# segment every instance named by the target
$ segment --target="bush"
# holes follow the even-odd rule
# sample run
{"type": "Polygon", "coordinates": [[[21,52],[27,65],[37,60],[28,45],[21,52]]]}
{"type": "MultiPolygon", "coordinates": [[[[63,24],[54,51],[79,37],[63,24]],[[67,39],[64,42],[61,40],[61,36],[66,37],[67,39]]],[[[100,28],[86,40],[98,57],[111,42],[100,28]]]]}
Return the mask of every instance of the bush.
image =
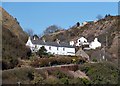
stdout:
{"type": "Polygon", "coordinates": [[[59,80],[63,83],[61,84],[69,84],[69,79],[67,78],[62,78],[59,80]]]}
{"type": "Polygon", "coordinates": [[[35,53],[41,57],[44,57],[42,56],[47,54],[47,51],[43,45],[38,51],[39,52],[35,53]]]}
{"type": "Polygon", "coordinates": [[[90,79],[92,84],[117,84],[118,82],[118,77],[119,71],[118,67],[109,62],[102,62],[104,63],[99,63],[89,64],[91,63],[83,64],[80,68],[80,70],[86,73],[86,76],[87,74],[90,79]]]}
{"type": "Polygon", "coordinates": [[[2,71],[2,83],[5,84],[17,84],[18,80],[19,81],[24,84],[30,83],[30,82],[33,78],[34,77],[32,73],[33,73],[34,69],[32,68],[25,67],[23,68],[15,68],[10,70],[6,70],[2,71]]]}
{"type": "Polygon", "coordinates": [[[97,59],[95,58],[91,61],[96,62],[97,62],[97,59]]]}
{"type": "Polygon", "coordinates": [[[57,70],[59,71],[54,71],[53,75],[60,79],[63,78],[69,77],[67,75],[61,71],[57,70]]]}
{"type": "MultiPolygon", "coordinates": [[[[2,29],[2,57],[4,61],[2,62],[3,64],[3,68],[1,69],[5,70],[3,69],[8,69],[16,67],[17,63],[18,63],[17,59],[20,58],[24,59],[28,59],[28,58],[30,55],[30,49],[26,47],[24,42],[23,41],[23,40],[21,40],[14,34],[8,29],[7,28],[3,26],[2,29]]],[[[24,39],[24,37],[22,38],[24,39]]]]}
{"type": "Polygon", "coordinates": [[[44,79],[41,75],[35,72],[33,73],[34,77],[34,78],[31,82],[34,84],[42,84],[44,79]]]}
{"type": "MultiPolygon", "coordinates": [[[[59,58],[53,57],[49,57],[51,58],[37,58],[32,61],[31,66],[36,67],[40,67],[49,66],[58,65],[67,64],[71,64],[72,63],[72,59],[75,57],[57,57],[59,58]]],[[[75,58],[76,60],[77,65],[78,64],[82,62],[82,63],[86,62],[81,58],[77,57],[75,58]]]]}

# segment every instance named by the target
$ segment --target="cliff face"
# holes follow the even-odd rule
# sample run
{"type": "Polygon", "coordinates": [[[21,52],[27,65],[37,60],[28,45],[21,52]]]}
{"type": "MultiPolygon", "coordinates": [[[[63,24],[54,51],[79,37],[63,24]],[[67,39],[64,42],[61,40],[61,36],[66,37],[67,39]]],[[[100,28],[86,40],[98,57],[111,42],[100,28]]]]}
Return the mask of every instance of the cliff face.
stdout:
{"type": "Polygon", "coordinates": [[[8,13],[2,8],[0,6],[0,23],[2,23],[2,27],[3,26],[7,29],[9,29],[12,33],[16,35],[21,42],[24,42],[24,44],[27,40],[27,36],[28,37],[26,33],[25,33],[21,27],[19,21],[18,23],[17,18],[15,18],[8,13]],[[22,40],[23,41],[21,41],[21,40],[22,40]]]}

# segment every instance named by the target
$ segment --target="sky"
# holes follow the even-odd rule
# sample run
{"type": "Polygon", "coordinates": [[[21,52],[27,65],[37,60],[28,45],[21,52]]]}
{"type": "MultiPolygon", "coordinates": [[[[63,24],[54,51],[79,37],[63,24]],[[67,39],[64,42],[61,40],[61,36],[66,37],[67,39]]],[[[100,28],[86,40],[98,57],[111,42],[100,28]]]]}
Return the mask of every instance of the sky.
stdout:
{"type": "Polygon", "coordinates": [[[52,25],[56,25],[61,27],[62,28],[67,29],[71,26],[75,25],[78,22],[83,23],[81,22],[88,21],[96,20],[96,16],[100,14],[100,15],[105,16],[106,14],[110,14],[116,16],[114,15],[118,15],[118,3],[116,2],[4,2],[3,4],[2,2],[2,7],[11,15],[16,18],[20,23],[21,27],[26,31],[28,29],[33,29],[35,35],[36,34],[42,34],[44,30],[48,27],[52,25]]]}

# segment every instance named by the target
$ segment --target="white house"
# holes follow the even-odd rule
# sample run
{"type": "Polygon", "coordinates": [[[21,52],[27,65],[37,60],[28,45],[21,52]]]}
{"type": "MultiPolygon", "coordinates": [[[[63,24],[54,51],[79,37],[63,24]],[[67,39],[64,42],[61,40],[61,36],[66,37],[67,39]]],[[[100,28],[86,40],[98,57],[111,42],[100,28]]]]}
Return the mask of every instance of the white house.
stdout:
{"type": "Polygon", "coordinates": [[[95,38],[93,42],[91,42],[89,46],[91,49],[95,49],[102,46],[101,45],[101,44],[98,40],[98,38],[95,38]]]}
{"type": "Polygon", "coordinates": [[[86,21],[82,23],[83,25],[83,26],[87,24],[88,22],[86,22],[86,21]]]}
{"type": "Polygon", "coordinates": [[[82,37],[78,39],[76,45],[77,46],[85,45],[89,44],[87,41],[87,39],[83,37],[82,37]]]}
{"type": "Polygon", "coordinates": [[[81,47],[85,50],[95,49],[102,46],[101,45],[101,44],[98,40],[98,38],[95,38],[93,42],[89,43],[85,37],[81,37],[75,41],[70,41],[70,45],[75,46],[81,47]]]}
{"type": "Polygon", "coordinates": [[[44,40],[39,40],[41,39],[36,40],[33,38],[29,37],[27,42],[26,45],[27,46],[29,46],[32,52],[37,52],[43,45],[45,47],[48,53],[60,55],[75,55],[75,47],[70,45],[68,44],[70,43],[61,43],[58,39],[57,42],[47,42],[44,40]]]}
{"type": "Polygon", "coordinates": [[[74,46],[75,42],[74,44],[74,41],[70,41],[70,45],[73,46],[74,46]]]}

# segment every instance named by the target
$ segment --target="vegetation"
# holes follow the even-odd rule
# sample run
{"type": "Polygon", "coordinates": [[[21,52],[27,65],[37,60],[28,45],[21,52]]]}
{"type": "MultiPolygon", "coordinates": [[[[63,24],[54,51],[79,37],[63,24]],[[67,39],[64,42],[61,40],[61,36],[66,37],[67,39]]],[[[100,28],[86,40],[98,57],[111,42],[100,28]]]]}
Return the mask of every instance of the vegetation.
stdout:
{"type": "Polygon", "coordinates": [[[118,82],[118,78],[119,76],[118,75],[120,70],[119,70],[117,66],[116,66],[112,63],[106,62],[102,62],[104,63],[99,63],[89,64],[91,63],[83,64],[84,65],[80,66],[80,70],[81,70],[86,73],[89,77],[91,81],[92,84],[117,84],[118,82]]]}
{"type": "Polygon", "coordinates": [[[34,32],[32,29],[27,29],[26,32],[29,36],[33,36],[34,32]]]}
{"type": "Polygon", "coordinates": [[[40,56],[41,58],[47,56],[48,55],[47,51],[43,45],[38,51],[36,54],[40,56]]]}
{"type": "Polygon", "coordinates": [[[99,14],[99,16],[98,14],[96,18],[99,20],[103,18],[103,16],[99,14]]]}
{"type": "Polygon", "coordinates": [[[91,61],[96,62],[97,62],[97,59],[95,58],[91,61]]]}
{"type": "Polygon", "coordinates": [[[31,66],[34,67],[43,67],[57,65],[68,64],[75,63],[75,62],[72,61],[72,59],[75,59],[76,61],[76,65],[77,64],[81,64],[85,62],[84,59],[83,59],[80,57],[69,57],[65,56],[67,57],[61,57],[57,58],[57,57],[43,58],[37,58],[32,61],[31,66]]]}
{"type": "Polygon", "coordinates": [[[14,35],[10,30],[5,28],[4,26],[2,29],[2,69],[5,70],[3,69],[8,69],[16,67],[18,63],[18,58],[24,59],[28,59],[31,54],[31,50],[25,46],[25,44],[20,41],[17,36],[14,35]]]}
{"type": "MultiPolygon", "coordinates": [[[[120,69],[115,65],[109,62],[95,63],[87,63],[80,57],[63,56],[63,57],[59,56],[55,56],[48,53],[47,53],[45,48],[41,47],[39,51],[35,54],[42,58],[35,58],[36,56],[32,54],[31,56],[31,50],[27,47],[25,45],[26,40],[28,36],[27,35],[22,29],[19,25],[19,23],[16,18],[11,17],[4,9],[2,10],[3,16],[2,24],[3,22],[2,29],[2,76],[3,84],[16,84],[19,82],[23,84],[80,84],[84,85],[97,84],[117,84],[118,82],[118,77],[120,73],[120,69]],[[89,80],[85,78],[75,78],[72,74],[68,73],[72,70],[66,68],[66,70],[63,65],[61,68],[57,68],[43,69],[37,69],[38,67],[42,67],[58,65],[67,64],[72,64],[70,63],[76,64],[81,64],[78,68],[78,65],[77,66],[73,66],[75,70],[72,72],[75,72],[76,70],[80,70],[86,74],[89,78],[89,80]],[[24,61],[26,61],[23,63],[27,63],[26,59],[28,59],[29,59],[28,63],[31,63],[26,67],[22,67],[19,60],[21,60],[25,59],[24,61]],[[86,64],[82,64],[80,63],[84,63],[86,64]],[[19,63],[19,67],[18,69],[18,65],[19,63]]],[[[71,40],[72,39],[79,37],[85,34],[89,41],[93,40],[93,38],[97,35],[99,36],[98,37],[102,43],[104,45],[108,44],[106,51],[110,52],[109,51],[109,50],[113,44],[113,39],[118,36],[116,34],[118,30],[117,23],[116,19],[119,17],[115,17],[108,15],[105,16],[105,19],[101,19],[101,17],[99,14],[98,18],[98,22],[94,23],[95,22],[90,22],[84,26],[80,27],[76,27],[74,26],[67,30],[62,31],[60,30],[62,29],[55,25],[53,25],[47,28],[44,32],[45,36],[44,36],[46,40],[54,41],[57,39],[56,38],[61,40],[62,41],[66,42],[71,40]],[[107,37],[109,38],[106,42],[105,38],[107,37]],[[51,34],[55,32],[58,32],[55,34],[51,34]]],[[[33,36],[33,31],[29,29],[28,34],[31,36],[33,36]]],[[[80,26],[80,22],[77,22],[76,26],[80,26]]],[[[97,59],[93,59],[94,62],[97,62],[97,59]]],[[[38,37],[39,36],[35,35],[34,35],[37,39],[38,37]]],[[[90,56],[93,54],[90,52],[88,53],[91,53],[90,56]]],[[[94,52],[97,50],[93,51],[94,52]]]]}
{"type": "Polygon", "coordinates": [[[28,59],[28,58],[31,54],[31,53],[30,49],[25,46],[26,40],[27,42],[28,35],[24,32],[19,24],[19,21],[18,23],[17,18],[15,18],[7,13],[2,7],[0,11],[1,12],[2,10],[2,24],[1,28],[2,26],[2,67],[3,71],[5,69],[10,69],[16,67],[19,62],[18,58],[19,59],[28,59]]]}
{"type": "Polygon", "coordinates": [[[63,70],[59,69],[56,69],[52,70],[54,69],[47,70],[49,69],[45,70],[37,70],[33,68],[27,67],[27,68],[25,67],[23,68],[17,68],[10,70],[5,70],[1,73],[3,73],[2,79],[3,77],[3,84],[17,84],[19,82],[22,84],[38,84],[36,85],[41,84],[84,84],[82,85],[86,84],[90,84],[90,81],[85,78],[73,78],[73,76],[72,76],[63,70]],[[44,74],[47,72],[48,72],[48,75],[44,74]]]}
{"type": "Polygon", "coordinates": [[[11,84],[9,83],[14,84],[12,83],[16,84],[18,81],[22,83],[23,84],[28,84],[26,83],[33,84],[81,84],[87,86],[85,85],[100,84],[117,84],[118,82],[118,76],[119,78],[118,74],[120,73],[120,69],[113,64],[111,63],[93,63],[95,64],[90,63],[86,63],[84,64],[79,66],[79,70],[80,70],[86,73],[87,75],[90,79],[84,78],[74,78],[74,76],[69,73],[69,70],[67,70],[60,68],[56,68],[40,69],[35,69],[30,67],[18,68],[13,69],[9,70],[5,70],[1,73],[3,73],[2,79],[3,77],[3,84],[8,84],[6,83],[11,84]]]}
{"type": "Polygon", "coordinates": [[[50,25],[52,26],[47,27],[45,31],[44,30],[44,35],[49,35],[50,34],[61,30],[61,28],[55,25],[50,25]]]}

